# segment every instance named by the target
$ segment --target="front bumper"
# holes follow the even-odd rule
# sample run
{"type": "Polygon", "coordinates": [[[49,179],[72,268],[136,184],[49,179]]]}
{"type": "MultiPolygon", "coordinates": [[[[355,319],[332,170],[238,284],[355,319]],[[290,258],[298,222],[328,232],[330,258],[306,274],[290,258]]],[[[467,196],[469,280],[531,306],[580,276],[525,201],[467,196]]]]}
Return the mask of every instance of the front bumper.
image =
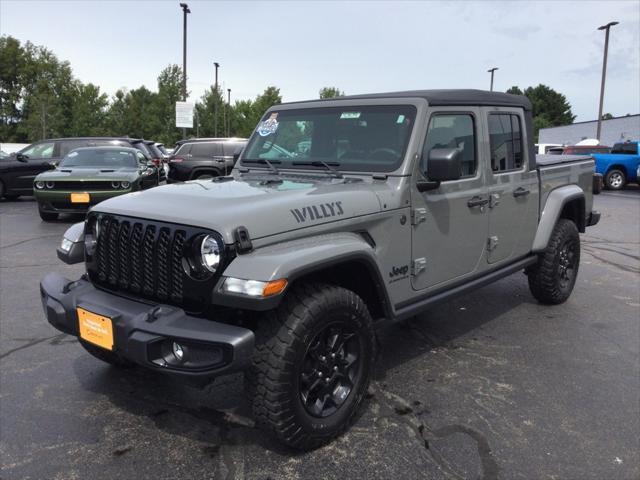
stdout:
{"type": "Polygon", "coordinates": [[[111,319],[113,327],[113,351],[125,358],[147,368],[193,379],[206,379],[246,369],[250,365],[254,346],[254,335],[251,330],[188,315],[183,310],[173,306],[148,304],[117,296],[95,288],[88,280],[71,281],[55,273],[50,273],[40,283],[41,300],[48,322],[57,329],[70,335],[79,336],[78,307],[111,319]],[[191,368],[159,361],[158,353],[162,344],[174,341],[188,345],[198,345],[201,351],[220,351],[222,357],[216,363],[204,368],[191,368]]]}
{"type": "Polygon", "coordinates": [[[134,191],[130,188],[126,189],[109,191],[88,191],[90,198],[90,203],[71,203],[71,193],[84,193],[84,191],[76,191],[34,190],[34,195],[38,203],[40,211],[55,213],[65,213],[86,212],[93,206],[105,200],[134,191]]]}

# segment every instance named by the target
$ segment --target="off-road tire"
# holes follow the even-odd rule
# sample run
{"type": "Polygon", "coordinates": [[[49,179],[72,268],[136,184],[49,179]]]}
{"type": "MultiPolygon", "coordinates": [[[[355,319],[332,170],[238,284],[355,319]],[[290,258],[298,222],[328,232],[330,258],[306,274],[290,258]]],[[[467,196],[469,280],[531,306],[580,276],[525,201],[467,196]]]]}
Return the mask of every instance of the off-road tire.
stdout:
{"type": "Polygon", "coordinates": [[[5,188],[4,184],[0,179],[0,199],[2,199],[5,195],[5,188]]]}
{"type": "Polygon", "coordinates": [[[46,212],[44,211],[39,209],[39,214],[41,219],[46,222],[49,222],[57,220],[59,215],[58,213],[50,212],[46,212]]]}
{"type": "Polygon", "coordinates": [[[353,292],[337,286],[319,283],[308,283],[291,288],[279,308],[268,313],[262,318],[256,331],[256,344],[252,367],[245,375],[245,386],[257,425],[272,433],[283,443],[295,449],[310,450],[318,447],[343,433],[354,422],[362,405],[372,372],[375,355],[375,341],[371,317],[363,300],[353,292]],[[303,403],[301,393],[305,386],[301,382],[305,361],[311,353],[312,345],[323,332],[335,327],[336,323],[347,325],[346,329],[353,328],[360,350],[357,379],[347,397],[334,413],[322,418],[311,415],[303,403]]]}
{"type": "Polygon", "coordinates": [[[577,227],[573,221],[566,219],[559,219],[552,233],[546,249],[539,255],[538,263],[527,270],[529,287],[532,294],[538,301],[544,304],[560,304],[566,301],[572,293],[578,273],[580,258],[580,239],[577,227]]]}
{"type": "Polygon", "coordinates": [[[84,349],[91,355],[97,359],[116,367],[125,369],[134,367],[136,364],[122,357],[116,353],[102,348],[80,339],[79,342],[84,349]]]}
{"type": "Polygon", "coordinates": [[[617,169],[612,169],[607,172],[604,179],[605,188],[612,190],[621,190],[626,186],[627,181],[625,173],[621,170],[617,169]]]}

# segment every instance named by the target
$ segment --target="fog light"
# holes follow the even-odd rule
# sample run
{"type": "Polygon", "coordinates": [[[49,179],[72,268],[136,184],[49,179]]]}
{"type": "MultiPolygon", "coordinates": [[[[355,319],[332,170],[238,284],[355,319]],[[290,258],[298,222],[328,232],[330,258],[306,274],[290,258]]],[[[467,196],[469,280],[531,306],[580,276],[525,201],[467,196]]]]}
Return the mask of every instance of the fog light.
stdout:
{"type": "Polygon", "coordinates": [[[184,350],[182,346],[176,342],[172,342],[172,350],[173,354],[178,361],[182,362],[184,358],[185,354],[184,350]]]}

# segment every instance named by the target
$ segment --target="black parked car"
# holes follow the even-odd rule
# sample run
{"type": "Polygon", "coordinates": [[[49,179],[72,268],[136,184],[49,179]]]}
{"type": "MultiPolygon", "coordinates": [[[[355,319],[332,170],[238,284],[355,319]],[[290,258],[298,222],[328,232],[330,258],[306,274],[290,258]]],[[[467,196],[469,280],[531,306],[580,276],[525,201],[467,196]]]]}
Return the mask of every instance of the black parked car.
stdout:
{"type": "Polygon", "coordinates": [[[148,160],[152,161],[152,156],[142,139],[136,139],[125,137],[77,137],[75,138],[65,138],[41,140],[30,145],[6,158],[0,160],[0,197],[14,199],[21,195],[33,195],[33,179],[41,172],[52,169],[65,155],[76,148],[92,146],[117,146],[134,147],[143,152],[148,160]]]}
{"type": "Polygon", "coordinates": [[[203,179],[226,175],[232,170],[238,156],[246,144],[246,139],[236,138],[217,138],[213,139],[194,139],[181,143],[174,154],[169,160],[169,169],[167,183],[197,179],[203,179]]]}

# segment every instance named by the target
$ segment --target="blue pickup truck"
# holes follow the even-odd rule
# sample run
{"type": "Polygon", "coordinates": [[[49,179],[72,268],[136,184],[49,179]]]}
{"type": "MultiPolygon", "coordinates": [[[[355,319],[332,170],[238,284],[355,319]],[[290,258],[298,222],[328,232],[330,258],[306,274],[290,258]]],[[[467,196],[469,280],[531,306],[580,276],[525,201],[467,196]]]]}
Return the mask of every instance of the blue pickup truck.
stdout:
{"type": "Polygon", "coordinates": [[[612,190],[619,190],[625,187],[626,183],[638,183],[640,178],[638,178],[640,166],[639,145],[639,141],[628,141],[614,144],[611,153],[601,154],[592,154],[595,161],[595,172],[603,175],[605,188],[612,190]]]}

